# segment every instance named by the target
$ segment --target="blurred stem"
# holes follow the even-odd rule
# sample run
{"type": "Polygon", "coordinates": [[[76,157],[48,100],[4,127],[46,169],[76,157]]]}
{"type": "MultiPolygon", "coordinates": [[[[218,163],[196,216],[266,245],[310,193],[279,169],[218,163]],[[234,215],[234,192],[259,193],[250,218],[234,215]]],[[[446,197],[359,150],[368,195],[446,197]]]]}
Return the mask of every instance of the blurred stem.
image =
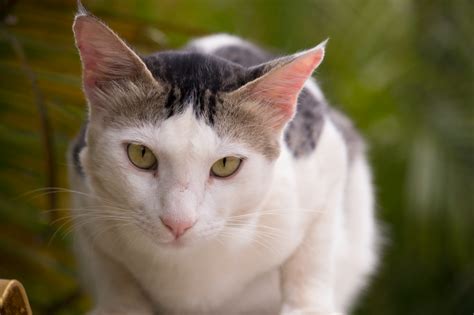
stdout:
{"type": "MultiPolygon", "coordinates": [[[[42,140],[44,147],[46,178],[46,187],[56,187],[56,175],[54,149],[54,144],[50,122],[48,117],[48,113],[43,94],[39,87],[36,75],[29,65],[23,47],[17,38],[3,27],[2,32],[10,43],[19,61],[24,73],[30,82],[36,105],[39,114],[39,118],[42,140]]],[[[49,209],[55,209],[57,205],[56,193],[51,193],[47,195],[49,209]]],[[[49,213],[49,221],[52,222],[57,218],[57,213],[53,211],[49,213]]]]}
{"type": "Polygon", "coordinates": [[[4,21],[10,13],[10,12],[15,5],[18,1],[16,0],[3,0],[5,1],[0,0],[0,21],[4,21]]]}

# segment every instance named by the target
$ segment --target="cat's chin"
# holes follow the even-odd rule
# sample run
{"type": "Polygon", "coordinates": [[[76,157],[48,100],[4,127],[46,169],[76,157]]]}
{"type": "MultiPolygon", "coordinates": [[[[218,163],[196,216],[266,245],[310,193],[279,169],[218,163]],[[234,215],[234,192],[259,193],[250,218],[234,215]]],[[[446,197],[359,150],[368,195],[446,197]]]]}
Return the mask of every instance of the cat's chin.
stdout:
{"type": "Polygon", "coordinates": [[[160,242],[160,246],[170,249],[175,250],[182,250],[194,247],[195,245],[196,247],[196,242],[190,241],[179,238],[168,242],[160,242]]]}
{"type": "Polygon", "coordinates": [[[172,251],[183,251],[197,248],[210,241],[208,238],[192,238],[184,237],[175,239],[163,240],[158,239],[147,234],[147,238],[158,248],[172,251]]]}

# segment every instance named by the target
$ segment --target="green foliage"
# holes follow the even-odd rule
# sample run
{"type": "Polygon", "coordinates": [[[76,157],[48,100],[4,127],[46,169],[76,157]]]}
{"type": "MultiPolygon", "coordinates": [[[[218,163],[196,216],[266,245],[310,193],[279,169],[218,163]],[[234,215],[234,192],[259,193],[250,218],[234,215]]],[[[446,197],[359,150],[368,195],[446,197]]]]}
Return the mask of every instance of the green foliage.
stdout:
{"type": "MultiPolygon", "coordinates": [[[[474,253],[473,126],[474,77],[473,2],[468,0],[398,0],[338,0],[288,1],[283,0],[223,1],[84,0],[84,4],[142,52],[178,47],[191,37],[217,32],[235,33],[277,51],[290,52],[310,47],[330,36],[326,59],[316,76],[332,103],[341,106],[354,120],[370,143],[378,194],[378,215],[385,234],[384,257],[377,275],[358,306],[356,314],[471,314],[474,309],[474,253]]],[[[35,314],[81,314],[89,303],[78,287],[67,222],[65,211],[44,211],[53,208],[68,208],[67,193],[47,194],[41,190],[23,194],[47,186],[67,187],[67,162],[65,158],[68,142],[78,130],[86,111],[81,90],[79,58],[74,47],[71,28],[75,1],[45,0],[18,0],[0,27],[0,227],[0,278],[15,278],[23,282],[28,292],[35,314]],[[66,225],[53,239],[53,234],[64,221],[66,225]],[[46,120],[40,116],[42,108],[47,110],[46,120]],[[45,139],[52,140],[49,151],[45,139]]],[[[0,1],[0,11],[10,1],[0,1]]]]}

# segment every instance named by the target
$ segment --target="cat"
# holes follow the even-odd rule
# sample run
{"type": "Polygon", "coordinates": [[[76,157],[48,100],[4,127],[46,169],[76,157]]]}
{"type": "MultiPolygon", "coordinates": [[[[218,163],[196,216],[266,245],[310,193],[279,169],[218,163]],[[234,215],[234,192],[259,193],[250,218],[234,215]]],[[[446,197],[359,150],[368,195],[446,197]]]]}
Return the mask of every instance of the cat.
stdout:
{"type": "Polygon", "coordinates": [[[74,237],[82,282],[94,299],[93,314],[341,314],[350,312],[359,294],[374,271],[378,260],[378,232],[374,211],[374,192],[363,139],[344,115],[330,106],[311,75],[323,60],[326,42],[308,50],[278,58],[249,42],[231,35],[219,34],[196,39],[181,50],[160,52],[140,57],[103,22],[81,7],[74,20],[73,30],[83,69],[83,90],[89,107],[88,118],[70,150],[70,183],[75,193],[72,197],[75,226],[74,237]]]}

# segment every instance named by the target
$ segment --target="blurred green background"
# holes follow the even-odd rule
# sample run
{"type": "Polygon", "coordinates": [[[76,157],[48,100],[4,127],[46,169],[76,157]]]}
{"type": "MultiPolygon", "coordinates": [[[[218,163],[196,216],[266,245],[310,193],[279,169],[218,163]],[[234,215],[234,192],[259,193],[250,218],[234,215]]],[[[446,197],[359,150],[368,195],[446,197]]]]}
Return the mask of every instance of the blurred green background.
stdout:
{"type": "MultiPolygon", "coordinates": [[[[278,52],[292,52],[313,46],[330,36],[326,58],[316,75],[329,100],[347,112],[366,136],[370,144],[378,199],[378,216],[382,224],[386,241],[380,270],[358,304],[355,314],[472,314],[474,310],[474,61],[474,2],[470,0],[359,0],[265,1],[83,0],[86,7],[100,17],[142,53],[179,47],[190,38],[216,32],[235,33],[278,52]]],[[[41,187],[67,187],[65,152],[69,141],[77,131],[85,113],[84,99],[81,90],[79,57],[74,46],[71,26],[75,10],[75,1],[45,0],[0,0],[0,278],[16,278],[25,285],[35,314],[82,314],[90,303],[78,287],[71,249],[71,237],[62,211],[52,212],[47,210],[69,207],[67,193],[45,194],[41,187]],[[65,226],[53,237],[63,221],[65,226]]]]}

